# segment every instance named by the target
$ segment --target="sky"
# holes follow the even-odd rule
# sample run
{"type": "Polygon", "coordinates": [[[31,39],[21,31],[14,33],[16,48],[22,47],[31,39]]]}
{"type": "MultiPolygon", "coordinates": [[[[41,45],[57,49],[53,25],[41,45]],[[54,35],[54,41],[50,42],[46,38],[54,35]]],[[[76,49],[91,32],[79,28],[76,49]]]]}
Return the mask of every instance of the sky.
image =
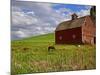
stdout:
{"type": "Polygon", "coordinates": [[[17,39],[26,38],[28,37],[40,35],[49,33],[53,33],[58,25],[60,23],[64,21],[70,20],[71,19],[71,15],[74,13],[76,13],[78,16],[79,17],[85,16],[90,14],[89,11],[91,7],[92,6],[86,5],[79,5],[67,4],[63,4],[47,3],[40,2],[26,1],[18,1],[12,0],[11,5],[11,39],[13,40],[17,39]]]}

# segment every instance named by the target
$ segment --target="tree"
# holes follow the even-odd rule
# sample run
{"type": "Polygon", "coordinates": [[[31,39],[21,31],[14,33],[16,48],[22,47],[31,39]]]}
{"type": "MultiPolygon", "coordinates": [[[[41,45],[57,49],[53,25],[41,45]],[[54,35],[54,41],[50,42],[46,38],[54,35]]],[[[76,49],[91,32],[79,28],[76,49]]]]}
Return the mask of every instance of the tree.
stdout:
{"type": "Polygon", "coordinates": [[[95,21],[96,17],[96,6],[92,6],[92,8],[90,10],[90,15],[95,21]]]}

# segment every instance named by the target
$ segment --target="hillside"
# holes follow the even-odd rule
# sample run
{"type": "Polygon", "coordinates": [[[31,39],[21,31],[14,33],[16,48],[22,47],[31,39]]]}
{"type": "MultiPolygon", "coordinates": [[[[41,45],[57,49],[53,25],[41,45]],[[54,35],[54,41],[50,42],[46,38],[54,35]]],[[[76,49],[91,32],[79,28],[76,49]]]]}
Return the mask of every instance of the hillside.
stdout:
{"type": "Polygon", "coordinates": [[[32,37],[19,40],[15,40],[11,42],[11,51],[12,55],[11,57],[12,61],[11,59],[12,64],[11,65],[11,69],[12,75],[29,73],[46,72],[68,71],[73,70],[95,69],[96,67],[96,48],[94,44],[94,46],[88,45],[80,45],[80,47],[79,47],[75,45],[55,45],[54,42],[54,38],[55,38],[53,33],[49,33],[51,34],[48,34],[37,36],[32,37]],[[50,50],[52,51],[48,52],[48,46],[51,46],[49,45],[54,45],[55,49],[56,50],[50,50]]]}
{"type": "Polygon", "coordinates": [[[54,42],[55,38],[55,37],[54,33],[50,33],[48,34],[40,35],[27,38],[26,38],[19,40],[15,40],[11,42],[19,42],[17,41],[22,42],[20,41],[27,42],[54,42]]]}

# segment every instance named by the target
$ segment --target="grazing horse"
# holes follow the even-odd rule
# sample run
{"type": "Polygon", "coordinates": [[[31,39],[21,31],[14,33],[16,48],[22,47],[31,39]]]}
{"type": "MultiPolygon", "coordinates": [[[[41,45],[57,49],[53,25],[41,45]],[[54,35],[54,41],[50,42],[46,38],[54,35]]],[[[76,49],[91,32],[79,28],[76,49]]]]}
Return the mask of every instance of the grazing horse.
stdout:
{"type": "Polygon", "coordinates": [[[24,51],[28,50],[30,48],[23,48],[24,51]]]}
{"type": "Polygon", "coordinates": [[[49,46],[48,48],[48,52],[50,52],[50,50],[55,50],[55,47],[53,46],[49,46]]]}

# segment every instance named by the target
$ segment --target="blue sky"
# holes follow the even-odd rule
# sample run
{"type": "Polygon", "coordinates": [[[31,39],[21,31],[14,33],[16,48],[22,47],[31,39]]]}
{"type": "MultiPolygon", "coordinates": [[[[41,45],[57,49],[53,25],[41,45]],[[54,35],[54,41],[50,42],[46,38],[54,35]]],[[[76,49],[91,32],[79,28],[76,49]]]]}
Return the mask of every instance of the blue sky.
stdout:
{"type": "Polygon", "coordinates": [[[89,11],[91,7],[91,6],[78,5],[68,4],[58,4],[52,3],[32,2],[28,1],[26,2],[22,1],[18,1],[12,0],[12,7],[11,5],[12,12],[11,10],[12,14],[12,18],[11,31],[11,38],[13,39],[17,39],[24,38],[32,36],[40,35],[54,32],[59,23],[63,22],[64,21],[70,20],[71,19],[71,15],[74,13],[75,13],[80,17],[84,16],[89,15],[89,11]]]}
{"type": "Polygon", "coordinates": [[[55,9],[64,8],[68,8],[76,12],[76,11],[80,11],[81,9],[86,10],[88,8],[85,8],[90,6],[86,5],[88,6],[81,5],[71,4],[56,4],[56,5],[52,7],[55,9]]]}

